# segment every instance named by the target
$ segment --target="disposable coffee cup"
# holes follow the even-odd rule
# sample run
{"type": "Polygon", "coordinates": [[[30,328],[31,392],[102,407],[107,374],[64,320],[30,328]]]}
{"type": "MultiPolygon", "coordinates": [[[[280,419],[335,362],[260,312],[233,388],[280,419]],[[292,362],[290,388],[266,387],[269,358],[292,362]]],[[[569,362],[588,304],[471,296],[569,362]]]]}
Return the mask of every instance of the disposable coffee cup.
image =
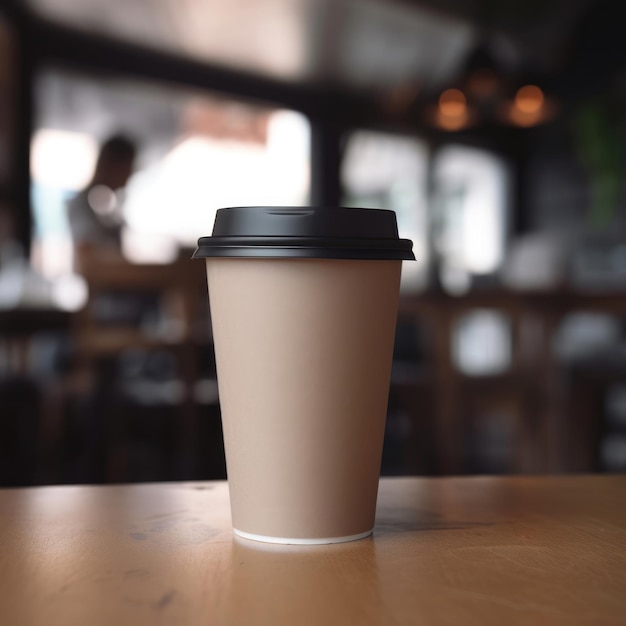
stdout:
{"type": "Polygon", "coordinates": [[[320,544],[344,542],[368,536],[373,529],[388,396],[402,261],[414,259],[411,241],[399,238],[394,212],[372,209],[305,207],[239,207],[218,210],[212,236],[200,238],[193,258],[206,258],[208,285],[233,526],[236,535],[259,541],[290,544],[320,544]]]}

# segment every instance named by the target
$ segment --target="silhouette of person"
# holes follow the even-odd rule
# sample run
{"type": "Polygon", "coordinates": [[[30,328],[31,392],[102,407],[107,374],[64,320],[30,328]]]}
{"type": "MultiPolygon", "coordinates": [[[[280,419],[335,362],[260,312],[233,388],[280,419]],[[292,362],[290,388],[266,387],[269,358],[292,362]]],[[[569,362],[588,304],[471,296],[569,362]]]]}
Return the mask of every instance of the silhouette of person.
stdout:
{"type": "Polygon", "coordinates": [[[92,179],[87,186],[68,202],[68,218],[78,264],[85,255],[104,253],[121,255],[121,229],[123,222],[118,192],[125,187],[133,171],[137,149],[135,143],[130,139],[122,135],[113,135],[101,145],[92,179]]]}

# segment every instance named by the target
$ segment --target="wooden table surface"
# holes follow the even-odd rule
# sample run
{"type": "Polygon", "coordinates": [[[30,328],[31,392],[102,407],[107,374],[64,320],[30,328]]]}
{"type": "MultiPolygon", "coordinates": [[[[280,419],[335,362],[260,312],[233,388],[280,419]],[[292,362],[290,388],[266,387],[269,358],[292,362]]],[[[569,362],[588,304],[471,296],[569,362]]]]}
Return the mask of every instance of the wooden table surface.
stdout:
{"type": "Polygon", "coordinates": [[[79,486],[0,490],[0,623],[4,626],[134,625],[313,624],[326,626],[354,624],[487,625],[624,625],[626,621],[626,476],[579,476],[547,478],[504,478],[382,479],[375,536],[352,543],[318,547],[276,546],[234,539],[230,526],[226,483],[177,483],[87,487],[79,486]]]}

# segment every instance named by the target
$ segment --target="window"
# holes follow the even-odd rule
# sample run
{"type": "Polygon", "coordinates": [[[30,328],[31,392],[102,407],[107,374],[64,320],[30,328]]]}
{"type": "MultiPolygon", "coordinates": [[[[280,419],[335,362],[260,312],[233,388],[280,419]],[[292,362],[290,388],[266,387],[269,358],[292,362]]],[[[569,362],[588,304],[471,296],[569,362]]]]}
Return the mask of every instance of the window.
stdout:
{"type": "Polygon", "coordinates": [[[460,292],[468,289],[472,275],[490,274],[498,270],[504,258],[507,224],[508,206],[509,173],[505,161],[491,153],[474,148],[458,146],[447,146],[437,153],[433,162],[434,191],[432,201],[433,246],[440,258],[442,283],[447,290],[460,292]]]}
{"type": "Polygon", "coordinates": [[[415,290],[425,285],[428,260],[426,182],[428,155],[426,145],[417,139],[370,131],[358,131],[350,135],[347,141],[341,176],[344,197],[343,201],[346,206],[358,206],[366,208],[383,208],[395,210],[400,237],[413,240],[416,262],[403,263],[402,291],[415,290]]]}
{"type": "Polygon", "coordinates": [[[118,79],[100,80],[49,69],[38,76],[36,87],[36,128],[32,142],[32,186],[36,231],[32,262],[48,277],[60,276],[72,269],[71,241],[66,212],[66,201],[89,182],[95,162],[99,143],[113,133],[121,132],[135,139],[139,147],[137,167],[124,192],[123,207],[125,226],[123,237],[124,254],[132,261],[166,262],[178,254],[180,248],[192,248],[199,236],[210,234],[215,212],[220,207],[251,204],[299,205],[308,203],[310,171],[309,123],[302,114],[262,104],[245,102],[219,95],[118,79]]]}

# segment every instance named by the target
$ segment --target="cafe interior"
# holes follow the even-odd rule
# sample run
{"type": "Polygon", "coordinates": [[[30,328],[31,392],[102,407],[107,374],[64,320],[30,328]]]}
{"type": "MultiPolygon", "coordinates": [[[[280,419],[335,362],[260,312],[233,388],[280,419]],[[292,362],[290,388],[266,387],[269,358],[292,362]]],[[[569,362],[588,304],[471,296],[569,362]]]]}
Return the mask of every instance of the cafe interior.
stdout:
{"type": "Polygon", "coordinates": [[[92,0],[14,0],[0,5],[0,486],[214,479],[226,478],[218,389],[204,263],[190,259],[198,238],[210,234],[216,210],[223,207],[268,205],[385,208],[395,211],[400,236],[412,240],[416,262],[404,262],[381,471],[383,475],[547,474],[626,471],[626,48],[620,4],[606,0],[218,0],[211,2],[92,0]],[[119,185],[99,177],[107,144],[130,146],[129,170],[119,185]],[[95,222],[115,227],[116,243],[96,238],[83,247],[83,224],[71,212],[80,200],[95,222]]]}

